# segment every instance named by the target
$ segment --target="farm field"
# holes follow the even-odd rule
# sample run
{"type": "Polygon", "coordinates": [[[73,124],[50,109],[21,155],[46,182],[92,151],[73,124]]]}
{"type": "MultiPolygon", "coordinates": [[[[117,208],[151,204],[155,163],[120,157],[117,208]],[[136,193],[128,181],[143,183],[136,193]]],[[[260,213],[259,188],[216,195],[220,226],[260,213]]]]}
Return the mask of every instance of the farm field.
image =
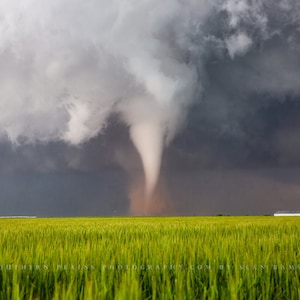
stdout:
{"type": "Polygon", "coordinates": [[[112,218],[74,218],[0,219],[0,299],[300,299],[300,218],[294,217],[116,217],[112,218]]]}

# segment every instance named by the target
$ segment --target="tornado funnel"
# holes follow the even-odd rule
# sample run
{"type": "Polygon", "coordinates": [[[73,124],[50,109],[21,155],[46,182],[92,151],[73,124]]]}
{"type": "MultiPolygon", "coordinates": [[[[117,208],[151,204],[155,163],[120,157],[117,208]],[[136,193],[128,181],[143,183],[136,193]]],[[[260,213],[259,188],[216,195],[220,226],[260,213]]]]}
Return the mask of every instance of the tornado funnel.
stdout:
{"type": "Polygon", "coordinates": [[[131,138],[134,144],[140,155],[142,161],[145,177],[145,187],[144,196],[146,202],[150,200],[157,183],[159,175],[161,163],[161,159],[163,147],[163,139],[164,135],[162,127],[160,124],[148,122],[131,125],[130,132],[131,138]]]}

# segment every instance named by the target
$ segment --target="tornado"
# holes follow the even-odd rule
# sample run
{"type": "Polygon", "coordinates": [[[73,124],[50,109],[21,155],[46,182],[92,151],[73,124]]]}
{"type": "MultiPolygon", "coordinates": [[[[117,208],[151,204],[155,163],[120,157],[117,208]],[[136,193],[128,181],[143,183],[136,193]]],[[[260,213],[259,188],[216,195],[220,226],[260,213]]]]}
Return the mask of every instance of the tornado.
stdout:
{"type": "Polygon", "coordinates": [[[150,201],[157,183],[159,175],[161,163],[161,159],[163,150],[163,138],[164,136],[161,125],[154,122],[145,122],[132,125],[130,131],[131,138],[136,148],[140,155],[143,166],[145,181],[144,198],[145,202],[150,201]]]}
{"type": "MultiPolygon", "coordinates": [[[[241,134],[234,121],[230,119],[233,101],[228,107],[223,104],[234,95],[243,102],[243,107],[252,107],[246,96],[265,95],[266,101],[283,101],[283,95],[299,97],[299,49],[300,7],[299,0],[264,1],[226,0],[211,1],[203,0],[126,0],[92,0],[88,1],[72,0],[54,0],[50,1],[24,0],[21,5],[19,0],[0,0],[0,143],[7,142],[20,147],[29,144],[65,143],[76,147],[102,137],[109,125],[111,116],[118,116],[129,131],[131,140],[139,153],[144,173],[144,179],[138,178],[140,173],[134,162],[132,167],[128,167],[129,160],[123,144],[116,152],[124,152],[125,163],[114,154],[114,159],[128,171],[130,179],[136,180],[132,186],[139,187],[132,193],[152,205],[159,196],[154,194],[162,184],[159,180],[163,151],[181,131],[190,115],[191,106],[205,100],[205,107],[211,108],[211,115],[205,116],[204,121],[221,119],[220,133],[241,134]],[[230,80],[234,80],[239,88],[229,93],[230,80]],[[138,184],[144,181],[143,190],[138,184]]],[[[68,167],[75,163],[66,159],[68,167]]],[[[97,159],[101,161],[104,156],[100,153],[97,159]]]]}

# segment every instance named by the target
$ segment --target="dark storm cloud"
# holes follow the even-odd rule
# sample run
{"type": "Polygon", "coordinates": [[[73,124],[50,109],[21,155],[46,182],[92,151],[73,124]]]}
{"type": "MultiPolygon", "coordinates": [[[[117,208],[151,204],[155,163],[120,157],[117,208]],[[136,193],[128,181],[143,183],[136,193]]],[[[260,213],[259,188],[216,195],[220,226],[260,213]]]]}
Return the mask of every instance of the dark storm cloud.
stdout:
{"type": "Polygon", "coordinates": [[[282,169],[271,168],[251,170],[247,169],[233,170],[212,170],[188,171],[177,173],[174,172],[169,175],[169,184],[172,188],[172,196],[176,204],[176,210],[178,214],[186,215],[214,215],[218,214],[241,215],[253,215],[272,214],[276,211],[281,210],[297,210],[299,206],[300,185],[300,173],[299,169],[282,169]]]}
{"type": "MultiPolygon", "coordinates": [[[[296,203],[298,173],[276,172],[276,178],[266,171],[262,177],[261,170],[300,167],[300,4],[297,0],[267,1],[220,0],[216,1],[164,1],[141,1],[137,4],[132,2],[112,1],[108,4],[101,1],[92,1],[88,3],[65,1],[46,2],[42,5],[34,1],[25,1],[21,7],[17,1],[4,1],[0,7],[0,62],[1,68],[0,129],[2,140],[0,147],[0,171],[4,183],[6,174],[12,174],[2,191],[3,199],[20,197],[9,192],[13,185],[22,186],[20,176],[40,174],[48,178],[51,189],[59,191],[54,198],[68,198],[71,192],[74,210],[71,214],[79,214],[82,209],[81,200],[83,193],[87,195],[87,203],[93,203],[98,196],[100,205],[107,205],[102,193],[111,195],[115,187],[105,188],[115,177],[121,199],[129,180],[124,179],[124,170],[133,177],[142,172],[141,160],[130,139],[133,135],[130,129],[146,120],[153,128],[159,128],[166,142],[162,168],[165,177],[170,176],[170,189],[178,187],[182,170],[199,171],[198,176],[182,174],[183,182],[191,180],[189,190],[201,191],[201,198],[217,203],[211,212],[227,207],[222,201],[222,190],[232,194],[227,206],[258,213],[259,209],[250,209],[250,202],[255,208],[262,202],[264,186],[273,197],[272,186],[279,182],[275,190],[286,191],[292,186],[284,178],[295,182],[288,195],[292,203],[296,203]],[[79,173],[82,179],[99,173],[99,191],[94,183],[82,185],[82,193],[73,192],[65,173],[74,179],[74,184],[79,186],[79,173]],[[234,182],[244,178],[240,184],[245,192],[249,181],[255,187],[241,204],[236,202],[244,192],[235,190],[234,182]],[[213,190],[212,185],[223,183],[219,194],[213,190]],[[250,201],[256,194],[259,201],[250,201]],[[61,181],[54,179],[55,175],[60,176],[61,181]],[[67,188],[61,188],[64,181],[67,188]],[[243,171],[230,172],[234,169],[243,171]]],[[[38,197],[43,194],[45,199],[44,204],[58,207],[58,203],[45,197],[45,183],[35,179],[27,182],[29,186],[36,184],[37,188],[27,192],[25,203],[36,203],[38,197]]],[[[142,145],[147,144],[148,134],[137,137],[142,145]]],[[[191,207],[199,203],[191,191],[191,207]]],[[[118,206],[125,212],[126,199],[118,206]]],[[[154,142],[161,148],[159,136],[154,142]]],[[[26,194],[24,186],[19,194],[26,194]]],[[[9,205],[2,199],[0,205],[9,205]]],[[[200,205],[206,207],[204,199],[200,205]]],[[[103,214],[109,214],[111,207],[103,214]]],[[[270,208],[267,200],[265,208],[270,208]]]]}
{"type": "Polygon", "coordinates": [[[0,180],[1,196],[0,215],[34,215],[42,217],[56,216],[60,217],[67,216],[88,216],[123,215],[127,213],[129,204],[126,198],[126,188],[127,181],[123,172],[118,172],[115,170],[108,170],[89,173],[72,172],[39,174],[33,173],[9,174],[0,174],[0,180]]]}
{"type": "MultiPolygon", "coordinates": [[[[261,20],[266,18],[263,26],[255,25],[251,27],[251,21],[241,20],[241,24],[237,27],[238,31],[243,29],[251,37],[252,43],[244,54],[239,53],[233,58],[229,50],[224,48],[224,41],[228,40],[228,36],[234,35],[235,28],[224,26],[229,16],[223,11],[215,23],[211,22],[205,29],[208,38],[206,58],[204,75],[205,81],[205,87],[200,101],[196,102],[190,110],[185,129],[175,140],[173,146],[170,150],[169,156],[174,157],[170,166],[179,161],[177,157],[182,157],[181,167],[203,168],[237,168],[242,167],[299,166],[299,143],[300,125],[299,121],[300,105],[300,56],[299,3],[286,1],[278,3],[273,3],[265,1],[260,12],[261,20]]],[[[242,1],[231,1],[237,3],[247,3],[242,1]]],[[[255,18],[248,14],[250,20],[255,18]]]]}

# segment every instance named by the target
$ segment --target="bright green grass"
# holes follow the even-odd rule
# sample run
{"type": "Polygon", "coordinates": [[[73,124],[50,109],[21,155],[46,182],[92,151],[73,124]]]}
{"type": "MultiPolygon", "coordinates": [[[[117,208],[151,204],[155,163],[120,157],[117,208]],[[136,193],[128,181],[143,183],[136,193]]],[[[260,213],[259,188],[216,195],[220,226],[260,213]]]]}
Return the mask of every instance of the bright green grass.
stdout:
{"type": "Polygon", "coordinates": [[[300,299],[300,218],[284,217],[160,217],[158,218],[72,218],[50,219],[0,219],[0,299],[300,299]]]}

